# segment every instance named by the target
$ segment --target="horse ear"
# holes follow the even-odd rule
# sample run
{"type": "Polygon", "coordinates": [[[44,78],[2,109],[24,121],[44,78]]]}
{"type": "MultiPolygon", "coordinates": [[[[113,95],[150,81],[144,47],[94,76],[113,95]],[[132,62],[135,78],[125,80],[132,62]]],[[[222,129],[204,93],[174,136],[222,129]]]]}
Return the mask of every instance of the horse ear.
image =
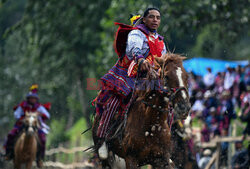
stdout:
{"type": "Polygon", "coordinates": [[[187,59],[187,57],[181,56],[180,59],[183,60],[187,59]]]}
{"type": "Polygon", "coordinates": [[[155,61],[160,65],[163,65],[164,61],[164,58],[159,57],[155,57],[155,61]]]}

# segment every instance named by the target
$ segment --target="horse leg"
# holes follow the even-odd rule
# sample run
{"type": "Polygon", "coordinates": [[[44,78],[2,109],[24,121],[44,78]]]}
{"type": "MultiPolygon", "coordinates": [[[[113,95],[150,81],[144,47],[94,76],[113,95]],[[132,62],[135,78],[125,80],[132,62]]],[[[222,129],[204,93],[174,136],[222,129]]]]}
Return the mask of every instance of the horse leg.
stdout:
{"type": "Polygon", "coordinates": [[[140,169],[140,167],[138,167],[138,164],[136,160],[130,157],[126,157],[128,158],[125,158],[126,165],[126,169],[140,169]]]}
{"type": "Polygon", "coordinates": [[[101,160],[102,169],[111,169],[111,167],[108,160],[101,160]]]}
{"type": "MultiPolygon", "coordinates": [[[[154,160],[153,169],[173,169],[175,168],[175,164],[173,162],[170,158],[165,158],[165,160],[161,158],[162,159],[158,159],[154,160]]],[[[167,157],[169,157],[168,154],[167,157]]]]}
{"type": "Polygon", "coordinates": [[[26,163],[26,169],[31,169],[32,167],[32,162],[34,161],[30,161],[26,163]]]}
{"type": "Polygon", "coordinates": [[[21,163],[15,159],[13,160],[14,164],[14,169],[21,169],[21,163]]]}

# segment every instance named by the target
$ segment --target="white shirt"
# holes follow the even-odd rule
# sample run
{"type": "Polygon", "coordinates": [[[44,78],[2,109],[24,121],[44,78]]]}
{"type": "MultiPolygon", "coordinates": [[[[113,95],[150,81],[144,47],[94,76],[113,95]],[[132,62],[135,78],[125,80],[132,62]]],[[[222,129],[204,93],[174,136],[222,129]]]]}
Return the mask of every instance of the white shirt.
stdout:
{"type": "Polygon", "coordinates": [[[224,83],[224,89],[228,90],[229,89],[233,86],[235,78],[235,77],[234,73],[226,72],[224,83]]]}
{"type": "MultiPolygon", "coordinates": [[[[138,52],[137,49],[140,49],[141,54],[144,56],[144,55],[147,51],[149,48],[148,44],[148,40],[145,34],[141,31],[137,29],[136,30],[132,30],[128,35],[126,50],[126,54],[130,60],[134,59],[134,54],[138,52]]],[[[162,51],[162,54],[165,54],[166,52],[166,48],[164,43],[164,47],[162,51]]],[[[154,38],[158,38],[158,33],[156,33],[155,35],[154,33],[154,38]]]]}
{"type": "Polygon", "coordinates": [[[203,111],[205,107],[203,104],[203,101],[201,100],[196,100],[191,109],[193,111],[203,111]]]}
{"type": "Polygon", "coordinates": [[[204,77],[203,80],[204,84],[208,87],[212,86],[213,85],[215,81],[215,77],[212,73],[208,72],[204,77]]]}
{"type": "MultiPolygon", "coordinates": [[[[50,116],[50,115],[46,108],[44,106],[40,105],[37,110],[37,112],[41,113],[47,117],[49,120],[50,116]]],[[[23,115],[24,115],[24,112],[21,106],[17,106],[19,107],[15,110],[14,115],[15,118],[18,119],[23,115]]],[[[38,117],[39,120],[41,124],[41,128],[44,133],[48,134],[49,130],[50,130],[49,126],[46,125],[43,121],[41,117],[38,117]]]]}
{"type": "MultiPolygon", "coordinates": [[[[37,112],[39,112],[46,116],[49,120],[50,116],[50,115],[46,108],[44,106],[40,105],[37,110],[37,112]]],[[[15,110],[14,115],[15,118],[18,119],[23,115],[24,115],[24,112],[21,106],[17,106],[19,107],[15,110]]]]}

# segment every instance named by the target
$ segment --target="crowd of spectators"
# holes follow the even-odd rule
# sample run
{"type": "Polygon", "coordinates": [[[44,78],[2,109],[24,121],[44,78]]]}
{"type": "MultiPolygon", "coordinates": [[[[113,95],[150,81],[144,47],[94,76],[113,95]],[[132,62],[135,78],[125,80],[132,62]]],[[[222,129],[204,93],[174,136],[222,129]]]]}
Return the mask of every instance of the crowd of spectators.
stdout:
{"type": "MultiPolygon", "coordinates": [[[[216,74],[213,73],[211,68],[207,68],[207,74],[202,77],[194,75],[192,72],[189,81],[189,88],[190,100],[192,105],[191,112],[192,117],[195,117],[202,121],[201,138],[201,142],[208,142],[214,137],[218,136],[227,135],[231,121],[237,117],[238,117],[244,121],[249,121],[248,119],[250,107],[250,65],[243,67],[239,66],[235,68],[228,67],[225,72],[219,72],[216,74]]],[[[244,134],[249,133],[249,125],[244,134]]]]}
{"type": "MultiPolygon", "coordinates": [[[[228,136],[230,133],[230,127],[232,124],[233,119],[239,118],[237,119],[243,122],[247,122],[247,125],[243,132],[243,136],[250,135],[250,65],[243,67],[239,66],[235,68],[227,67],[226,71],[224,72],[213,73],[213,71],[209,66],[207,69],[207,73],[203,76],[198,76],[191,72],[189,80],[189,88],[190,100],[192,105],[191,112],[192,119],[196,118],[201,124],[200,136],[201,135],[200,142],[208,142],[212,139],[218,136],[228,136]]],[[[236,148],[236,153],[233,157],[231,166],[234,168],[241,168],[244,163],[240,162],[243,158],[242,154],[247,153],[247,151],[243,151],[244,153],[241,152],[240,142],[235,144],[236,148]]],[[[221,143],[221,163],[226,166],[227,160],[228,143],[221,143]]],[[[201,161],[199,165],[200,168],[206,164],[211,157],[208,156],[211,155],[208,150],[205,150],[201,161]]]]}

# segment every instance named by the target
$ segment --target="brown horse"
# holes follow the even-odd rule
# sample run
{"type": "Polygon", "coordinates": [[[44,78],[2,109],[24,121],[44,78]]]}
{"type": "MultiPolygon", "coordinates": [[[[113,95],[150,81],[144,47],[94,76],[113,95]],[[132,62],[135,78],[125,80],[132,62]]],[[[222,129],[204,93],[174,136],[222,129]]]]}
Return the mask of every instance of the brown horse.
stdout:
{"type": "MultiPolygon", "coordinates": [[[[180,119],[184,119],[187,117],[190,107],[189,98],[187,88],[187,82],[188,76],[182,65],[182,60],[185,58],[175,54],[170,53],[160,58],[156,58],[155,67],[161,70],[159,75],[153,68],[148,73],[145,82],[135,88],[135,97],[129,109],[127,116],[127,120],[124,127],[123,134],[121,138],[116,137],[108,141],[109,150],[121,157],[125,159],[127,169],[136,169],[144,165],[149,164],[153,166],[153,168],[171,168],[170,152],[171,150],[171,136],[170,127],[168,121],[171,121],[171,116],[168,116],[173,108],[175,118],[180,119]],[[160,85],[156,85],[158,81],[160,76],[160,85]],[[143,85],[144,89],[141,88],[143,85]]],[[[97,144],[96,131],[100,117],[96,116],[93,128],[93,137],[95,144],[97,144]]]]}
{"type": "Polygon", "coordinates": [[[31,169],[33,160],[36,160],[37,151],[38,141],[37,130],[39,126],[38,117],[37,113],[27,113],[26,111],[24,121],[23,119],[24,128],[22,132],[17,140],[15,145],[14,148],[14,168],[17,169],[21,169],[21,165],[24,164],[26,165],[26,169],[31,169]]]}

